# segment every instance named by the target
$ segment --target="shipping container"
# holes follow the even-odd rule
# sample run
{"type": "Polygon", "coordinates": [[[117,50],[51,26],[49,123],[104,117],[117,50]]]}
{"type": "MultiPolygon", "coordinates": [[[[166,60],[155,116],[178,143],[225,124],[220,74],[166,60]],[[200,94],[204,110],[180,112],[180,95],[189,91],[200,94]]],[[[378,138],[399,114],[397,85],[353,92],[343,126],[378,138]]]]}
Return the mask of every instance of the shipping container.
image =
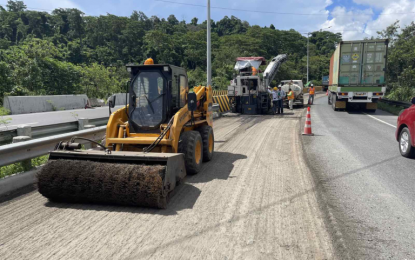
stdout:
{"type": "Polygon", "coordinates": [[[387,82],[386,73],[388,44],[388,40],[378,39],[376,40],[350,41],[340,42],[332,56],[330,62],[329,88],[328,103],[331,104],[334,110],[343,109],[350,105],[356,107],[358,106],[372,111],[376,111],[378,100],[384,97],[387,82]]]}
{"type": "Polygon", "coordinates": [[[382,86],[386,85],[386,76],[385,78],[386,67],[388,40],[367,40],[365,41],[349,41],[341,42],[337,47],[332,57],[333,62],[330,67],[331,85],[344,86],[382,86]]]}

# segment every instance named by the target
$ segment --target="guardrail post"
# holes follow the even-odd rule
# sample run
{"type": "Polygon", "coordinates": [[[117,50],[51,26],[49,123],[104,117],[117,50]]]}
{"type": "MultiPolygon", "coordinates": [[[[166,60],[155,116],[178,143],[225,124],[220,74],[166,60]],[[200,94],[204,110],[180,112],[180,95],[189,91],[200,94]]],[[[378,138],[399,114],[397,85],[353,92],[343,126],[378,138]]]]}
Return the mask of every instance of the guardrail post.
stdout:
{"type": "Polygon", "coordinates": [[[84,130],[86,125],[90,124],[89,123],[89,119],[85,118],[79,118],[78,121],[78,130],[84,130]]]}
{"type": "Polygon", "coordinates": [[[17,136],[29,136],[27,137],[32,138],[32,135],[31,126],[27,125],[19,125],[17,128],[17,136]]]}
{"type": "MultiPolygon", "coordinates": [[[[23,171],[28,171],[33,168],[31,159],[27,159],[29,160],[24,160],[20,162],[22,167],[25,170],[23,171]]],[[[16,143],[23,142],[31,140],[31,137],[29,136],[15,136],[17,137],[13,137],[13,143],[16,143]]]]}

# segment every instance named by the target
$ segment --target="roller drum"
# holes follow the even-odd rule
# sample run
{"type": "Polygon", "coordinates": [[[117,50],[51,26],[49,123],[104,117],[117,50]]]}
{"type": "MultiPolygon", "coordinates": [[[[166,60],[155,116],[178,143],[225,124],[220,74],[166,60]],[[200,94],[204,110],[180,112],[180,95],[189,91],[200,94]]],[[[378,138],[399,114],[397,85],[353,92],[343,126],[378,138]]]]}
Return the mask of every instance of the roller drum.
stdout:
{"type": "Polygon", "coordinates": [[[41,194],[52,201],[78,203],[95,203],[162,208],[166,208],[167,201],[166,200],[167,192],[164,191],[163,181],[166,171],[166,166],[162,165],[148,165],[117,163],[99,162],[83,160],[73,160],[61,159],[59,160],[51,160],[41,169],[37,175],[38,181],[38,189],[41,194]]]}

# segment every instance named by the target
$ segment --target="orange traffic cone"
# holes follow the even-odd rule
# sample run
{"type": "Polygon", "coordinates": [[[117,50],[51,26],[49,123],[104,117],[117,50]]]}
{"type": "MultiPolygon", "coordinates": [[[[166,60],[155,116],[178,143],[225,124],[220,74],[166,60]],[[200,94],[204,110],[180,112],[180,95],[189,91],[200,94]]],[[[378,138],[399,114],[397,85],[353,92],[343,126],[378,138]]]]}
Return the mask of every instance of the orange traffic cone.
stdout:
{"type": "Polygon", "coordinates": [[[308,107],[307,112],[305,124],[304,131],[303,135],[313,136],[314,134],[312,133],[311,124],[311,120],[310,107],[308,107]]]}

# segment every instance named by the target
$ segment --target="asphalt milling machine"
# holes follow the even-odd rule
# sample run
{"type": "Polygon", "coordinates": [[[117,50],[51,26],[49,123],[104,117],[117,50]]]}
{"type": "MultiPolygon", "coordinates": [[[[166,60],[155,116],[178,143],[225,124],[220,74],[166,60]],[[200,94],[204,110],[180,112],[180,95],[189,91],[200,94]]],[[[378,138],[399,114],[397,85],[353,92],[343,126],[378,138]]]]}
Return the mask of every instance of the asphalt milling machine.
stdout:
{"type": "MultiPolygon", "coordinates": [[[[77,140],[83,138],[74,138],[68,142],[60,142],[50,154],[49,161],[37,174],[38,191],[51,201],[77,203],[100,203],[162,208],[167,208],[168,196],[187,174],[195,174],[200,171],[202,162],[211,161],[214,151],[214,141],[212,111],[212,87],[194,86],[193,93],[189,93],[187,75],[185,69],[170,65],[154,65],[150,61],[150,65],[126,65],[132,79],[128,82],[128,105],[112,113],[107,124],[105,144],[96,143],[102,149],[92,150],[82,150],[77,140]]],[[[115,104],[115,96],[110,103],[110,110],[115,104]]]]}
{"type": "Polygon", "coordinates": [[[287,61],[287,54],[281,54],[272,59],[273,60],[269,63],[261,78],[259,72],[259,66],[266,65],[266,60],[262,57],[240,57],[236,59],[235,70],[238,71],[238,75],[232,80],[230,86],[228,86],[228,96],[231,107],[233,113],[250,114],[254,115],[259,114],[268,114],[271,107],[271,99],[267,89],[268,87],[275,77],[280,66],[287,61]]]}

